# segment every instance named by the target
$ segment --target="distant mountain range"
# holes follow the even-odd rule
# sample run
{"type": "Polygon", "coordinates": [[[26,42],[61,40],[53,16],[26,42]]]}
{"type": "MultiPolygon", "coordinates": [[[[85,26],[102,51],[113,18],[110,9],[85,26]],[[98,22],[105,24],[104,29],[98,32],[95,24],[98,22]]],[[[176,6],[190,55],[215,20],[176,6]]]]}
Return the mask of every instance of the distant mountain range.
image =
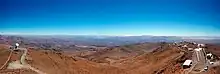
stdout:
{"type": "Polygon", "coordinates": [[[188,37],[170,36],[147,36],[149,35],[143,36],[104,36],[80,35],[73,36],[69,35],[0,35],[0,43],[2,44],[6,43],[10,44],[14,44],[16,42],[21,43],[21,45],[27,45],[32,47],[51,48],[74,49],[79,47],[80,46],[84,46],[82,47],[84,48],[88,46],[90,46],[90,48],[99,47],[105,47],[118,46],[132,44],[139,43],[152,42],[150,43],[161,42],[170,42],[189,41],[193,41],[205,43],[220,43],[220,37],[212,37],[200,36],[188,37]],[[94,47],[91,47],[92,46],[94,47]]]}

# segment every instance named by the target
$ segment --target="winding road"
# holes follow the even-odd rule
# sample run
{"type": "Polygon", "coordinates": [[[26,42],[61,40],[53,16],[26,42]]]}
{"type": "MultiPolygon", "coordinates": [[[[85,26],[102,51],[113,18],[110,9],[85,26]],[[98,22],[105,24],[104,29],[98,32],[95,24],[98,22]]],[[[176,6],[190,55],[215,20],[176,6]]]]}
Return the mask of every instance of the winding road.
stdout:
{"type": "Polygon", "coordinates": [[[20,59],[20,63],[24,66],[22,67],[25,68],[30,69],[38,73],[39,74],[47,74],[31,66],[27,63],[25,62],[27,61],[25,61],[28,50],[25,48],[18,48],[18,50],[20,50],[24,51],[20,59]]]}

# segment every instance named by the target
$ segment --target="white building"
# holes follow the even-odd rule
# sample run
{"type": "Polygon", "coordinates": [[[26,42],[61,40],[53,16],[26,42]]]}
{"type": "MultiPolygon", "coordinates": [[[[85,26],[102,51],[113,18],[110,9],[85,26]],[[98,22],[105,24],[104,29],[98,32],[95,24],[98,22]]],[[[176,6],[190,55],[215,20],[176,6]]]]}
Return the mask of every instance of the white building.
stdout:
{"type": "Polygon", "coordinates": [[[19,45],[17,42],[15,45],[15,49],[17,49],[19,45]]]}
{"type": "Polygon", "coordinates": [[[15,44],[18,48],[19,44],[18,43],[15,44]]]}
{"type": "Polygon", "coordinates": [[[198,44],[195,42],[193,42],[193,44],[198,44]]]}
{"type": "Polygon", "coordinates": [[[183,68],[190,68],[192,64],[192,60],[186,60],[183,64],[183,68]]]}
{"type": "Polygon", "coordinates": [[[207,59],[213,59],[213,55],[211,53],[207,53],[209,54],[207,54],[206,53],[207,59]]]}
{"type": "Polygon", "coordinates": [[[212,56],[212,54],[210,53],[208,53],[207,56],[212,56]]]}
{"type": "Polygon", "coordinates": [[[192,51],[194,49],[192,48],[188,48],[189,51],[192,51]]]}
{"type": "Polygon", "coordinates": [[[197,48],[193,50],[197,51],[201,51],[203,49],[201,48],[197,48]]]}
{"type": "Polygon", "coordinates": [[[205,47],[205,44],[198,44],[198,47],[205,47]]]}
{"type": "Polygon", "coordinates": [[[185,48],[189,46],[185,45],[181,47],[185,47],[185,48]]]}
{"type": "Polygon", "coordinates": [[[199,44],[203,47],[205,47],[205,44],[199,44]]]}

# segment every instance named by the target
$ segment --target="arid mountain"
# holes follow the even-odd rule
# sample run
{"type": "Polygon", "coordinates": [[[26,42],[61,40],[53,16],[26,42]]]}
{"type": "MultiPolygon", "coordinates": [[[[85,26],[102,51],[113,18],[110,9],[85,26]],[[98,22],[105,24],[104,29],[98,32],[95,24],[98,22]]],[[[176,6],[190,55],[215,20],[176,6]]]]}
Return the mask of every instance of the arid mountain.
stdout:
{"type": "MultiPolygon", "coordinates": [[[[123,43],[123,45],[113,45],[103,47],[98,45],[86,45],[74,44],[74,41],[69,40],[65,37],[61,38],[41,37],[29,37],[5,36],[1,36],[0,39],[1,44],[0,45],[0,56],[1,60],[0,63],[1,67],[0,74],[8,74],[6,73],[17,74],[19,73],[24,74],[36,74],[42,72],[48,74],[179,74],[183,73],[183,70],[181,64],[193,54],[190,53],[182,47],[174,43],[164,42],[143,42],[132,44],[123,43]],[[17,64],[22,62],[22,57],[25,52],[24,50],[12,51],[8,49],[11,47],[9,46],[18,41],[21,45],[20,47],[25,49],[26,48],[28,49],[25,60],[30,67],[24,64],[17,64]],[[53,49],[51,50],[44,50],[46,49],[53,49]],[[69,50],[67,51],[61,51],[63,50],[69,50]]],[[[208,51],[211,52],[218,57],[220,57],[219,48],[219,44],[207,44],[208,51]]],[[[209,69],[208,74],[219,74],[220,67],[219,66],[209,69]]],[[[84,37],[88,39],[93,38],[98,40],[101,39],[105,40],[106,37],[95,37],[84,37]]],[[[185,42],[179,42],[183,45],[187,44],[191,48],[197,47],[192,44],[185,42]]],[[[164,37],[160,37],[155,37],[155,41],[158,38],[158,40],[163,39],[164,37]]],[[[145,39],[145,36],[140,39],[145,39]]],[[[165,37],[166,39],[171,37],[165,37]]],[[[119,39],[122,37],[118,37],[119,39]]],[[[132,38],[129,39],[132,40],[132,38]]],[[[114,39],[111,40],[114,41],[114,39]]]]}
{"type": "MultiPolygon", "coordinates": [[[[107,49],[101,50],[100,50],[89,55],[95,59],[96,59],[96,61],[92,60],[88,60],[89,56],[87,57],[81,57],[69,55],[69,53],[67,53],[59,51],[47,50],[41,50],[29,49],[27,55],[26,59],[25,59],[29,65],[38,70],[44,73],[49,74],[181,74],[183,71],[181,67],[181,65],[187,58],[189,54],[188,54],[183,50],[178,48],[178,46],[166,43],[143,43],[139,44],[129,45],[113,47],[107,49]],[[98,62],[103,60],[103,56],[105,60],[105,61],[109,61],[107,62],[98,62]],[[134,55],[129,55],[131,54],[136,54],[134,55]],[[116,60],[111,60],[114,59],[116,60]]],[[[20,51],[14,51],[10,60],[5,67],[1,70],[0,71],[1,74],[8,74],[6,73],[17,74],[19,73],[24,74],[38,74],[34,71],[30,69],[20,68],[22,69],[7,69],[7,65],[8,66],[10,62],[15,61],[20,59],[20,55],[24,53],[20,51]]],[[[8,45],[1,45],[0,48],[1,48],[0,52],[1,58],[0,65],[4,64],[7,59],[9,55],[8,45]]],[[[210,74],[219,74],[218,69],[219,71],[219,67],[217,67],[212,69],[207,73],[210,74]]]]}
{"type": "Polygon", "coordinates": [[[87,55],[81,55],[81,57],[88,59],[92,61],[94,61],[100,63],[108,63],[108,64],[114,61],[119,60],[130,57],[135,56],[137,56],[145,53],[152,52],[154,50],[159,49],[164,45],[161,43],[138,43],[140,44],[135,44],[120,46],[112,47],[98,51],[94,53],[87,55]]]}
{"type": "Polygon", "coordinates": [[[96,49],[100,47],[102,48],[105,47],[119,46],[132,44],[143,43],[150,42],[148,43],[167,42],[177,42],[185,40],[188,41],[194,41],[202,43],[219,43],[220,41],[220,37],[186,37],[168,36],[89,36],[85,35],[79,36],[81,35],[71,36],[65,36],[59,35],[61,36],[45,35],[22,35],[23,36],[15,35],[0,35],[0,43],[3,44],[7,44],[5,43],[12,45],[17,42],[20,43],[21,46],[25,46],[40,49],[50,49],[63,50],[76,51],[81,50],[96,49]],[[84,47],[79,47],[82,46],[84,47]]]}
{"type": "Polygon", "coordinates": [[[114,63],[117,67],[121,67],[122,69],[126,69],[129,73],[134,74],[141,74],[145,73],[152,74],[158,74],[162,73],[169,74],[179,74],[180,70],[180,62],[178,61],[184,60],[184,53],[177,49],[178,48],[173,48],[168,46],[164,46],[160,49],[154,50],[154,52],[148,53],[143,54],[138,56],[133,57],[114,63]]]}
{"type": "MultiPolygon", "coordinates": [[[[27,57],[28,57],[26,60],[28,64],[29,64],[33,67],[47,74],[126,74],[126,72],[121,69],[114,67],[110,66],[106,66],[102,65],[82,59],[75,57],[65,55],[65,53],[58,52],[49,50],[29,50],[27,57]]],[[[9,74],[7,73],[14,74],[19,74],[17,73],[24,74],[37,74],[37,73],[28,69],[8,69],[6,68],[7,64],[4,68],[3,66],[3,70],[0,70],[0,73],[3,74],[9,74]]],[[[6,49],[1,47],[2,49],[0,50],[1,58],[2,56],[0,63],[1,66],[6,62],[7,58],[9,55],[9,53],[7,53],[4,52],[9,51],[6,49]]],[[[23,52],[17,52],[12,54],[12,57],[9,63],[16,60],[19,60],[20,57],[15,57],[22,53],[23,52]]]]}
{"type": "Polygon", "coordinates": [[[187,37],[169,36],[100,36],[80,35],[71,36],[71,35],[64,36],[60,35],[56,36],[50,35],[0,35],[0,43],[7,43],[12,44],[16,42],[22,43],[20,44],[23,45],[28,45],[32,47],[51,48],[55,48],[70,49],[75,48],[72,46],[76,45],[93,46],[100,47],[113,46],[117,46],[126,45],[132,44],[150,42],[150,43],[165,42],[177,42],[185,40],[188,41],[194,41],[206,43],[219,43],[220,41],[220,37],[187,37]]]}
{"type": "Polygon", "coordinates": [[[49,36],[40,36],[42,35],[34,36],[25,36],[7,35],[0,35],[0,42],[2,43],[6,42],[10,43],[19,42],[24,44],[22,45],[27,45],[41,47],[46,47],[46,48],[57,45],[63,46],[63,47],[71,45],[82,45],[91,46],[93,45],[98,46],[117,46],[131,44],[139,43],[152,42],[159,42],[163,41],[167,42],[174,41],[178,41],[182,40],[178,37],[174,37],[160,36],[49,36]],[[48,45],[49,44],[51,45],[48,45]]]}
{"type": "MultiPolygon", "coordinates": [[[[151,65],[148,63],[140,62],[142,61],[146,61],[147,59],[150,62],[161,63],[159,62],[155,62],[156,58],[161,59],[165,58],[166,57],[174,58],[176,54],[171,55],[168,53],[175,53],[173,52],[180,53],[175,50],[167,49],[161,50],[163,49],[158,49],[151,53],[159,57],[153,57],[155,56],[150,57],[150,56],[148,57],[153,59],[149,60],[148,59],[147,56],[152,54],[143,53],[135,57],[135,56],[127,58],[128,59],[119,60],[111,65],[98,63],[96,62],[90,61],[86,59],[75,56],[69,56],[65,53],[56,51],[46,50],[29,50],[27,57],[28,57],[26,60],[28,64],[37,69],[48,74],[133,74],[137,71],[141,71],[136,73],[139,74],[149,71],[142,69],[141,68],[142,66],[139,67],[139,65],[151,65]],[[134,64],[134,68],[136,65],[137,70],[133,70],[133,66],[132,68],[129,64],[129,62],[132,63],[132,61],[137,61],[137,65],[135,62],[134,64]],[[165,53],[167,56],[162,57],[165,53]]],[[[15,70],[9,70],[5,68],[3,69],[5,70],[0,71],[0,73],[9,73],[13,72],[13,73],[32,74],[36,74],[36,72],[29,70],[25,69],[15,70]]],[[[137,44],[135,45],[129,45],[129,47],[135,48],[139,48],[139,49],[144,46],[150,46],[154,44],[148,44],[150,45],[144,44],[137,44]]],[[[18,59],[21,57],[16,57],[22,53],[23,52],[15,52],[17,53],[13,53],[13,60],[10,61],[20,60],[18,59]]],[[[159,64],[157,68],[155,68],[155,70],[157,69],[159,70],[162,66],[163,65],[167,64],[165,63],[163,64],[159,64]]],[[[117,47],[112,49],[124,48],[123,47],[123,45],[122,47],[117,47]]],[[[3,48],[2,51],[8,51],[7,49],[3,48]]],[[[109,53],[107,52],[103,52],[107,54],[109,53]]],[[[5,60],[2,60],[2,62],[5,62],[5,60]]],[[[154,71],[150,71],[148,72],[152,72],[154,71]]],[[[8,55],[7,53],[6,57],[8,55]]]]}

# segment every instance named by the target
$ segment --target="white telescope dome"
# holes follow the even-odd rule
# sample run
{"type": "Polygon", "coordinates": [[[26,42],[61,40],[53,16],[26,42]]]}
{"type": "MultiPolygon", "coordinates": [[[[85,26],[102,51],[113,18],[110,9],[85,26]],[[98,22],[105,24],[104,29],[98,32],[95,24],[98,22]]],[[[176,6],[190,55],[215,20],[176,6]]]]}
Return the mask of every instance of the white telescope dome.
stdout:
{"type": "Polygon", "coordinates": [[[14,45],[19,46],[19,44],[17,43],[14,45]]]}

